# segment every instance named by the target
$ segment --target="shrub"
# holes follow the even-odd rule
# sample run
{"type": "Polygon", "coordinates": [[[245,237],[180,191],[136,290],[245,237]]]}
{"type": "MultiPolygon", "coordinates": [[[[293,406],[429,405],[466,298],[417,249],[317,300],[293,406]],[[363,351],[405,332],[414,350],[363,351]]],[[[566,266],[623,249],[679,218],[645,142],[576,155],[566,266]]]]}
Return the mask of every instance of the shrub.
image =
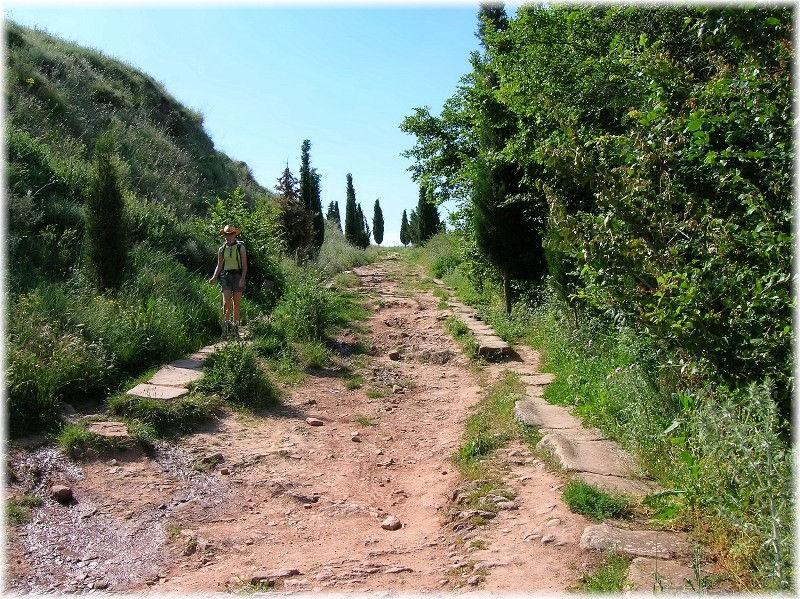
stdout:
{"type": "Polygon", "coordinates": [[[747,388],[733,391],[724,389],[704,393],[695,398],[696,408],[688,417],[686,438],[681,435],[675,439],[684,441],[681,462],[683,466],[683,486],[699,504],[721,517],[735,534],[735,541],[729,552],[734,555],[738,553],[769,589],[790,589],[793,583],[794,546],[792,532],[794,528],[794,499],[792,477],[792,456],[788,432],[779,415],[770,381],[752,385],[747,388]]]}
{"type": "Polygon", "coordinates": [[[327,327],[330,322],[330,305],[328,293],[318,276],[311,272],[296,270],[290,275],[286,291],[273,312],[273,321],[286,335],[289,340],[321,340],[324,336],[327,327]]]}
{"type": "Polygon", "coordinates": [[[101,289],[118,289],[121,284],[127,261],[128,246],[126,229],[123,222],[124,200],[122,189],[120,162],[116,152],[116,141],[113,132],[109,130],[97,139],[94,155],[94,170],[89,191],[86,198],[87,212],[87,225],[88,255],[96,271],[101,289]]]}
{"type": "Polygon", "coordinates": [[[208,393],[215,393],[225,401],[237,406],[257,410],[273,406],[279,401],[278,391],[261,367],[253,349],[236,343],[232,343],[215,352],[206,363],[205,373],[198,385],[198,390],[208,393]]]}
{"type": "Polygon", "coordinates": [[[585,515],[597,521],[601,521],[621,514],[627,509],[627,501],[624,497],[611,495],[598,489],[580,480],[573,480],[563,490],[562,497],[573,512],[585,515]]]}

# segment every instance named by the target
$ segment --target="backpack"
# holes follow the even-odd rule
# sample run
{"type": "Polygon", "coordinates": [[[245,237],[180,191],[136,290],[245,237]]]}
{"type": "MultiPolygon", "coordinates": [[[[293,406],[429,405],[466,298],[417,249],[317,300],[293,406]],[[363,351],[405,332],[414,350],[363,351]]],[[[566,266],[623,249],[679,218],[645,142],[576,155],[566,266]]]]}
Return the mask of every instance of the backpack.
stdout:
{"type": "MultiPolygon", "coordinates": [[[[242,269],[242,264],[241,253],[244,246],[244,242],[237,239],[236,244],[237,252],[236,250],[237,269],[241,271],[242,269]]],[[[227,247],[233,247],[226,244],[224,242],[223,245],[219,248],[218,253],[223,256],[223,268],[224,266],[224,253],[227,247]]]]}

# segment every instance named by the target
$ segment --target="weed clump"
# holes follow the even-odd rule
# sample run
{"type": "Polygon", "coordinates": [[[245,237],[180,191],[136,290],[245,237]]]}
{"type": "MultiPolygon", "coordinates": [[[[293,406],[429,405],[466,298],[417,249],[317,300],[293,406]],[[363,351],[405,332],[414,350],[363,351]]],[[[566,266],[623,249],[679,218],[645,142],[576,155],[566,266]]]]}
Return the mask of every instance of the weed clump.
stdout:
{"type": "Polygon", "coordinates": [[[600,521],[620,515],[626,511],[628,503],[624,498],[606,493],[580,480],[572,480],[563,490],[562,497],[572,511],[589,517],[596,521],[600,521]]]}
{"type": "Polygon", "coordinates": [[[262,368],[255,352],[252,348],[232,342],[210,356],[206,364],[204,377],[199,381],[197,390],[209,394],[215,394],[225,401],[235,406],[253,410],[259,410],[271,407],[277,404],[279,399],[279,392],[262,368]]]}
{"type": "Polygon", "coordinates": [[[194,431],[197,426],[210,419],[218,407],[218,402],[215,398],[197,393],[193,393],[173,400],[167,401],[151,398],[145,398],[124,394],[116,395],[109,400],[108,405],[110,412],[133,421],[136,435],[146,441],[151,437],[166,437],[194,431]]]}
{"type": "Polygon", "coordinates": [[[7,522],[12,526],[22,525],[30,522],[32,516],[31,511],[32,508],[40,507],[43,503],[41,497],[30,495],[23,495],[16,498],[11,498],[7,501],[6,508],[6,514],[7,522]]]}

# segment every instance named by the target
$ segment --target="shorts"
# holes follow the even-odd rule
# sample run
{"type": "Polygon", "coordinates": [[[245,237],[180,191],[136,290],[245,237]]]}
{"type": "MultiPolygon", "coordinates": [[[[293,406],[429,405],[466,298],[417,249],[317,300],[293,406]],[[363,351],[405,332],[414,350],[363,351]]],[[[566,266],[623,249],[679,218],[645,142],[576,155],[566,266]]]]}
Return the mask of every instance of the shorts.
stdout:
{"type": "Polygon", "coordinates": [[[227,291],[234,292],[241,291],[240,287],[241,271],[223,271],[219,276],[219,280],[223,291],[227,291]]]}

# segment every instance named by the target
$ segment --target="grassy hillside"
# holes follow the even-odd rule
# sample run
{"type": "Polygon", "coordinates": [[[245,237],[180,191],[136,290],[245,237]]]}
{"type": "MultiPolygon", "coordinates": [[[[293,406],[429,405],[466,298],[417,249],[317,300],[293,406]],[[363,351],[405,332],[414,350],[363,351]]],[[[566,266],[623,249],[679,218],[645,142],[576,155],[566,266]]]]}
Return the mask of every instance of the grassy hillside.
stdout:
{"type": "MultiPolygon", "coordinates": [[[[352,300],[325,289],[323,277],[370,258],[360,251],[348,252],[342,239],[332,239],[323,247],[318,264],[295,265],[284,256],[281,207],[273,195],[255,182],[247,166],[217,151],[202,126],[202,116],[181,105],[148,75],[99,53],[11,23],[6,25],[8,67],[6,74],[8,115],[6,136],[9,170],[8,300],[9,309],[6,380],[11,436],[44,430],[56,432],[64,425],[59,415],[63,403],[88,404],[90,411],[103,410],[107,402],[153,367],[182,356],[219,336],[220,292],[207,281],[214,267],[219,227],[227,221],[241,227],[250,259],[242,317],[251,323],[259,358],[235,355],[231,363],[248,371],[244,374],[228,367],[219,380],[252,378],[254,364],[266,378],[270,360],[298,369],[310,359],[325,361],[324,335],[360,312],[350,307],[352,300]],[[121,284],[103,292],[88,252],[87,199],[100,175],[94,154],[96,141],[110,131],[116,148],[112,158],[123,200],[121,233],[129,242],[120,262],[121,284]],[[275,325],[266,315],[275,308],[275,325]]],[[[239,404],[259,402],[240,393],[239,404]]],[[[268,382],[252,388],[269,389],[268,382]]]]}
{"type": "Polygon", "coordinates": [[[249,202],[269,194],[255,182],[246,163],[234,161],[216,149],[202,126],[202,115],[181,105],[157,82],[144,73],[100,53],[12,23],[6,23],[7,53],[6,89],[8,110],[7,135],[9,174],[10,260],[12,290],[26,289],[39,282],[64,275],[77,264],[83,231],[83,196],[89,178],[91,157],[96,138],[110,127],[115,130],[120,155],[127,168],[126,181],[132,233],[138,239],[150,238],[156,247],[175,252],[187,266],[197,266],[208,257],[209,247],[201,248],[184,225],[193,217],[207,212],[207,201],[241,187],[249,202]],[[167,247],[162,229],[172,229],[166,239],[179,247],[167,247]]]}

